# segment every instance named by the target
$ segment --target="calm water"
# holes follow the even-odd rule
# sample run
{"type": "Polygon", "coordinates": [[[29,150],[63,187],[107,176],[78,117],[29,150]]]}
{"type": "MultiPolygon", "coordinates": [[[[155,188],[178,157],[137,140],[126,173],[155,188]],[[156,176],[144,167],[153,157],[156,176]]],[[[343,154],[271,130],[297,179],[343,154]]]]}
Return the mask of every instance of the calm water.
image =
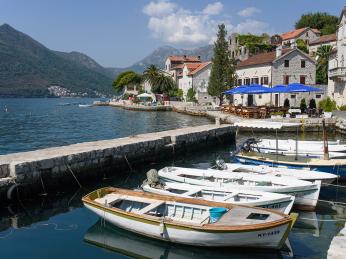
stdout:
{"type": "MultiPolygon", "coordinates": [[[[165,243],[141,237],[106,224],[102,226],[99,218],[83,207],[80,200],[82,195],[98,187],[111,185],[132,188],[138,187],[145,178],[145,172],[153,167],[157,169],[169,165],[203,168],[209,167],[214,160],[221,157],[227,160],[228,154],[234,147],[221,148],[205,150],[177,160],[172,160],[159,164],[153,164],[134,169],[134,172],[112,172],[113,178],[109,175],[105,175],[104,179],[96,183],[83,184],[83,188],[36,198],[31,200],[24,200],[17,204],[11,204],[0,207],[0,238],[1,258],[88,258],[126,258],[140,256],[152,258],[288,258],[293,255],[297,258],[325,258],[331,239],[342,227],[346,218],[346,207],[320,202],[315,212],[306,213],[300,212],[300,217],[289,237],[290,250],[279,252],[243,249],[203,249],[165,243]]],[[[1,121],[6,120],[6,125],[0,124],[2,153],[25,150],[89,140],[112,138],[142,132],[206,123],[206,119],[186,116],[173,113],[138,113],[104,107],[88,108],[80,108],[74,105],[57,105],[64,102],[90,102],[83,99],[72,100],[68,99],[20,99],[0,100],[1,105],[6,104],[10,109],[9,113],[0,112],[1,121]]],[[[320,199],[346,202],[346,189],[330,187],[322,190],[320,199]]],[[[299,137],[307,139],[317,139],[318,135],[305,134],[299,137]]],[[[248,135],[240,135],[239,140],[245,139],[248,135]]],[[[281,138],[295,137],[285,134],[281,138]]]]}
{"type": "Polygon", "coordinates": [[[181,127],[205,124],[210,123],[209,119],[168,112],[150,112],[142,113],[108,107],[94,107],[82,108],[77,105],[81,104],[93,103],[93,99],[70,98],[58,99],[0,99],[0,154],[3,154],[69,144],[88,141],[116,138],[135,134],[172,129],[181,127]],[[5,107],[7,107],[8,112],[5,112],[5,107]]]}

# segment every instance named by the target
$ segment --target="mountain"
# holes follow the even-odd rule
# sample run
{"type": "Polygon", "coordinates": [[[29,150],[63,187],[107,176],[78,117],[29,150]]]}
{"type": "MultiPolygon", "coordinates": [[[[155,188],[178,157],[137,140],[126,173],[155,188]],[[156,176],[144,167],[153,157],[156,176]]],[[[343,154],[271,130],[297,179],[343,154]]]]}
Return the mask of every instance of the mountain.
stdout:
{"type": "Polygon", "coordinates": [[[13,28],[9,24],[5,24],[0,27],[0,96],[24,96],[28,97],[49,95],[48,87],[52,85],[57,85],[76,93],[85,93],[90,96],[100,93],[109,95],[113,93],[111,85],[115,77],[121,72],[128,70],[133,70],[137,72],[143,72],[148,65],[154,64],[163,68],[167,56],[172,55],[200,55],[202,60],[211,60],[213,52],[213,46],[209,45],[189,50],[179,49],[169,46],[165,46],[158,48],[141,60],[128,67],[122,68],[107,68],[102,66],[88,56],[82,53],[74,51],[69,53],[65,52],[51,50],[29,36],[13,28]]]}
{"type": "Polygon", "coordinates": [[[147,56],[140,61],[129,67],[122,69],[125,70],[133,70],[137,72],[143,72],[145,68],[149,65],[154,64],[164,69],[164,65],[166,58],[170,55],[190,55],[201,56],[202,61],[207,61],[212,59],[213,53],[213,47],[214,46],[210,45],[205,46],[189,50],[183,49],[178,49],[170,46],[166,46],[160,47],[156,49],[147,56]]]}
{"type": "Polygon", "coordinates": [[[112,92],[111,86],[112,80],[111,76],[106,76],[97,63],[90,62],[89,58],[82,58],[83,54],[55,52],[47,48],[27,35],[14,29],[8,24],[0,25],[0,96],[49,96],[48,87],[51,85],[58,85],[76,93],[85,93],[91,97],[97,92],[108,94],[112,92]]]}

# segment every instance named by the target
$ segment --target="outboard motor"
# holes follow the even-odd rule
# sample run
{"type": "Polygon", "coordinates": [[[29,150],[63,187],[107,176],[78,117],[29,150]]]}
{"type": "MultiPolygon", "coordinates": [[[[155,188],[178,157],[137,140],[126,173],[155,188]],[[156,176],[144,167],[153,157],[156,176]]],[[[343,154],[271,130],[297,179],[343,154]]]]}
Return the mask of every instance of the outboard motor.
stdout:
{"type": "Polygon", "coordinates": [[[162,188],[166,185],[160,181],[158,173],[156,169],[151,169],[146,173],[147,177],[147,178],[143,183],[143,185],[147,183],[150,187],[157,188],[162,188]]]}
{"type": "Polygon", "coordinates": [[[254,145],[260,142],[260,140],[255,138],[249,138],[239,145],[237,147],[235,151],[231,152],[231,157],[232,157],[242,151],[248,152],[253,149],[254,145]]]}
{"type": "Polygon", "coordinates": [[[226,165],[224,160],[220,159],[217,159],[215,162],[216,168],[220,170],[225,170],[227,169],[227,165],[226,165]]]}

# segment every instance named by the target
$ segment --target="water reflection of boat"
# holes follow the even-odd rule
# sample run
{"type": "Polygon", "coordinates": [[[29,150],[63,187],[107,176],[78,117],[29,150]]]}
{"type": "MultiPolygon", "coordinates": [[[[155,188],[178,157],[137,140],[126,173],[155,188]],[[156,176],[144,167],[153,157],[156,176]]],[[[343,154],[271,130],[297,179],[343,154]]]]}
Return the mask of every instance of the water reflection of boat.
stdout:
{"type": "Polygon", "coordinates": [[[298,218],[294,227],[296,231],[297,229],[301,231],[299,232],[312,232],[312,235],[316,237],[319,237],[320,235],[320,227],[318,218],[316,212],[306,212],[300,211],[299,214],[298,218]]]}
{"type": "Polygon", "coordinates": [[[246,251],[238,249],[210,248],[201,248],[179,245],[151,239],[140,236],[114,226],[113,226],[100,220],[89,228],[84,237],[84,239],[87,243],[133,258],[165,258],[169,259],[188,258],[240,258],[283,258],[292,253],[292,251],[287,250],[279,252],[275,251],[246,249],[246,251]]]}

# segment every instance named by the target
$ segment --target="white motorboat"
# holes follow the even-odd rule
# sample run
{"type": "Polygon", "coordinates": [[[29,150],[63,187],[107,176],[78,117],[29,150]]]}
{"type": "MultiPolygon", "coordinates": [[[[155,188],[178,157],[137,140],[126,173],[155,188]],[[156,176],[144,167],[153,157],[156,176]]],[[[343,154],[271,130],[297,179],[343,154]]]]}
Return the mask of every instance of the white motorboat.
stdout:
{"type": "Polygon", "coordinates": [[[224,188],[213,188],[202,186],[194,186],[189,184],[166,182],[162,185],[158,185],[145,183],[141,186],[144,191],[159,194],[202,199],[212,201],[222,202],[240,205],[254,206],[276,210],[289,215],[295,199],[295,196],[274,193],[243,190],[235,190],[224,188]]]}
{"type": "Polygon", "coordinates": [[[218,169],[229,172],[233,172],[238,173],[238,172],[260,174],[267,174],[277,176],[284,176],[293,177],[300,180],[310,181],[313,182],[317,180],[321,180],[323,184],[324,183],[330,184],[335,181],[338,177],[337,175],[330,173],[323,172],[319,171],[314,171],[307,169],[296,169],[280,167],[273,167],[266,165],[251,165],[236,163],[225,163],[219,160],[216,163],[218,169]]]}
{"type": "Polygon", "coordinates": [[[107,187],[95,191],[83,197],[83,202],[86,207],[107,221],[119,227],[138,234],[170,242],[196,246],[223,247],[248,247],[278,249],[283,245],[297,216],[295,214],[290,216],[276,211],[259,208],[233,205],[224,203],[181,197],[161,195],[122,189],[107,187]]]}
{"type": "MultiPolygon", "coordinates": [[[[323,155],[324,147],[323,142],[319,143],[320,142],[315,142],[309,143],[308,141],[304,141],[304,142],[299,141],[296,144],[296,140],[289,139],[285,140],[281,139],[278,139],[278,149],[284,151],[296,152],[296,146],[298,143],[298,152],[312,153],[321,152],[323,155]]],[[[267,149],[276,150],[276,139],[261,139],[258,143],[253,146],[256,147],[256,146],[260,148],[267,149]]],[[[329,152],[346,152],[346,145],[340,144],[333,144],[328,147],[329,152]]]]}
{"type": "Polygon", "coordinates": [[[287,194],[295,196],[295,204],[299,209],[306,210],[314,210],[317,203],[321,186],[321,181],[316,181],[313,183],[306,181],[296,179],[292,177],[281,177],[269,175],[258,175],[246,173],[232,173],[211,169],[206,170],[177,167],[166,167],[158,171],[158,174],[161,179],[165,181],[185,183],[195,185],[212,187],[217,188],[228,188],[244,190],[262,191],[287,194]]]}

